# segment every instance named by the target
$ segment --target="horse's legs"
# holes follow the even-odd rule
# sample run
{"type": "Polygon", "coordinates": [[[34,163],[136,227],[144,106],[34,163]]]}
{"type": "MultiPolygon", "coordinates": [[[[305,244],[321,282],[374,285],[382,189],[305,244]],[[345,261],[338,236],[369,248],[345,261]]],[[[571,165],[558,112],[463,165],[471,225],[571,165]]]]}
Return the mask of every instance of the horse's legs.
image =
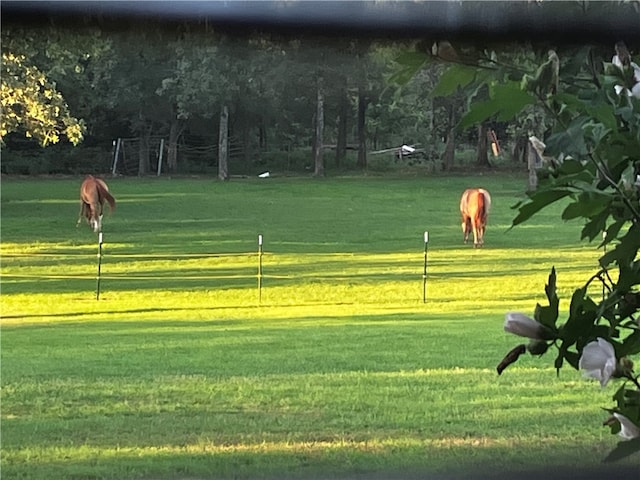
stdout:
{"type": "Polygon", "coordinates": [[[463,240],[466,245],[468,241],[469,234],[471,230],[471,221],[470,217],[464,216],[463,217],[462,226],[463,236],[463,240]]]}
{"type": "Polygon", "coordinates": [[[477,220],[473,215],[471,219],[473,232],[474,242],[474,248],[476,248],[480,246],[479,238],[479,234],[480,232],[477,220]]]}
{"type": "Polygon", "coordinates": [[[81,200],[80,203],[80,210],[78,219],[76,225],[77,228],[80,223],[81,223],[83,214],[84,214],[85,209],[85,205],[84,201],[81,200]]]}
{"type": "Polygon", "coordinates": [[[93,203],[87,203],[87,220],[89,224],[93,231],[97,233],[99,228],[98,220],[98,216],[97,205],[93,203]]]}
{"type": "Polygon", "coordinates": [[[97,232],[101,232],[102,230],[103,209],[104,204],[103,206],[102,200],[98,202],[99,214],[97,211],[96,214],[96,222],[97,226],[95,230],[97,232]]]}

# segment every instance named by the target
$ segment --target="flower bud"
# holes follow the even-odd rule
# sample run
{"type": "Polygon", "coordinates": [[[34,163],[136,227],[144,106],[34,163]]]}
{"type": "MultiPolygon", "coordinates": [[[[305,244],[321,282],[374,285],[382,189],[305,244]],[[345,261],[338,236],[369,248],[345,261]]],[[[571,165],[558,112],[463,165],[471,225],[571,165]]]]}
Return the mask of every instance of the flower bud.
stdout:
{"type": "Polygon", "coordinates": [[[619,361],[616,371],[614,375],[615,377],[624,378],[624,377],[629,378],[633,377],[634,367],[634,362],[627,357],[622,357],[619,361]]]}
{"type": "Polygon", "coordinates": [[[535,340],[549,340],[553,338],[553,334],[549,329],[533,319],[521,313],[515,312],[508,312],[505,316],[504,330],[510,333],[535,340]]]}
{"type": "Polygon", "coordinates": [[[539,356],[545,354],[548,349],[549,345],[546,341],[538,340],[531,340],[527,347],[527,351],[532,355],[537,355],[539,356]]]}

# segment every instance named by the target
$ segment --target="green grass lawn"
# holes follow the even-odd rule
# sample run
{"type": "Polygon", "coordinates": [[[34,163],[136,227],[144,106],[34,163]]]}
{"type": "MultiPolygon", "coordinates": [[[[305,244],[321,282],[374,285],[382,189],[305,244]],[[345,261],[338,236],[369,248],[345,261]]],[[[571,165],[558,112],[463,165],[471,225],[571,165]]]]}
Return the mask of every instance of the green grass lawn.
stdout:
{"type": "MultiPolygon", "coordinates": [[[[601,425],[615,388],[602,389],[569,369],[556,376],[550,356],[541,360],[526,356],[498,377],[494,367],[519,340],[502,330],[505,311],[516,310],[531,314],[536,302],[544,302],[543,288],[552,264],[557,267],[561,308],[566,309],[572,291],[594,272],[601,250],[579,240],[580,224],[560,222],[560,205],[509,231],[514,205],[522,197],[527,178],[507,174],[490,176],[407,178],[354,177],[241,179],[223,183],[209,179],[129,178],[106,179],[119,204],[113,215],[105,215],[100,300],[96,300],[97,240],[86,224],[76,228],[80,179],[2,179],[2,289],[2,478],[41,479],[365,478],[388,475],[468,475],[499,471],[507,475],[536,468],[584,468],[598,473],[603,458],[618,441],[601,425]],[[468,185],[488,187],[494,200],[483,250],[462,243],[458,209],[459,195],[468,185]],[[429,231],[427,301],[423,302],[424,230],[429,231]],[[264,237],[262,290],[258,292],[258,234],[264,237]]],[[[616,468],[634,466],[633,457],[616,468]]]]}

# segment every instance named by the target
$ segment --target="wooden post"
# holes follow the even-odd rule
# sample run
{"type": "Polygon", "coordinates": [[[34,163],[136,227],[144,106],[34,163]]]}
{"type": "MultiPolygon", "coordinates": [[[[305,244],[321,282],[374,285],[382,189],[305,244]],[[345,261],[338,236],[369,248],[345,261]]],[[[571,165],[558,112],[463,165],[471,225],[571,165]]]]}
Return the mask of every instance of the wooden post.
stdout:
{"type": "Polygon", "coordinates": [[[227,105],[223,105],[221,109],[220,119],[219,136],[218,161],[218,178],[221,180],[227,180],[229,176],[228,167],[228,124],[229,114],[227,105]]]}
{"type": "Polygon", "coordinates": [[[157,176],[160,176],[161,172],[163,159],[164,145],[164,138],[162,138],[160,142],[160,147],[158,159],[157,174],[157,176]]]}
{"type": "Polygon", "coordinates": [[[115,152],[114,154],[112,166],[112,175],[115,176],[116,172],[117,164],[120,152],[121,144],[121,138],[118,138],[116,142],[115,152]]]}
{"type": "Polygon", "coordinates": [[[316,111],[315,134],[314,159],[314,176],[324,176],[325,172],[324,171],[323,144],[324,140],[324,91],[323,78],[321,75],[317,81],[317,96],[316,111]]]}

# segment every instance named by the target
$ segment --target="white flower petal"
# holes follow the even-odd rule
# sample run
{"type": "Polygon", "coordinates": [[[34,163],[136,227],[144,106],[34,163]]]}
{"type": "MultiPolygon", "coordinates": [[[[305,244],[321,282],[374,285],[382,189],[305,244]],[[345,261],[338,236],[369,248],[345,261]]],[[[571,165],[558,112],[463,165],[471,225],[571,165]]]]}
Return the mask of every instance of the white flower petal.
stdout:
{"type": "Polygon", "coordinates": [[[620,60],[618,56],[619,55],[614,55],[611,63],[615,66],[621,69],[623,68],[622,62],[620,60]]]}
{"type": "Polygon", "coordinates": [[[629,440],[640,437],[640,428],[633,423],[625,416],[621,414],[617,413],[613,413],[613,415],[619,422],[621,426],[621,430],[619,433],[620,437],[626,440],[629,440]]]}
{"type": "Polygon", "coordinates": [[[640,82],[640,65],[639,67],[636,63],[632,62],[631,65],[634,71],[634,79],[636,82],[640,82]]]}
{"type": "Polygon", "coordinates": [[[616,369],[617,363],[613,346],[607,341],[599,337],[595,341],[591,342],[584,347],[578,365],[579,369],[584,370],[584,376],[598,380],[602,387],[606,386],[616,369]]]}
{"type": "Polygon", "coordinates": [[[504,330],[507,332],[520,336],[532,339],[545,340],[545,328],[535,320],[519,312],[509,312],[505,315],[504,330]]]}

